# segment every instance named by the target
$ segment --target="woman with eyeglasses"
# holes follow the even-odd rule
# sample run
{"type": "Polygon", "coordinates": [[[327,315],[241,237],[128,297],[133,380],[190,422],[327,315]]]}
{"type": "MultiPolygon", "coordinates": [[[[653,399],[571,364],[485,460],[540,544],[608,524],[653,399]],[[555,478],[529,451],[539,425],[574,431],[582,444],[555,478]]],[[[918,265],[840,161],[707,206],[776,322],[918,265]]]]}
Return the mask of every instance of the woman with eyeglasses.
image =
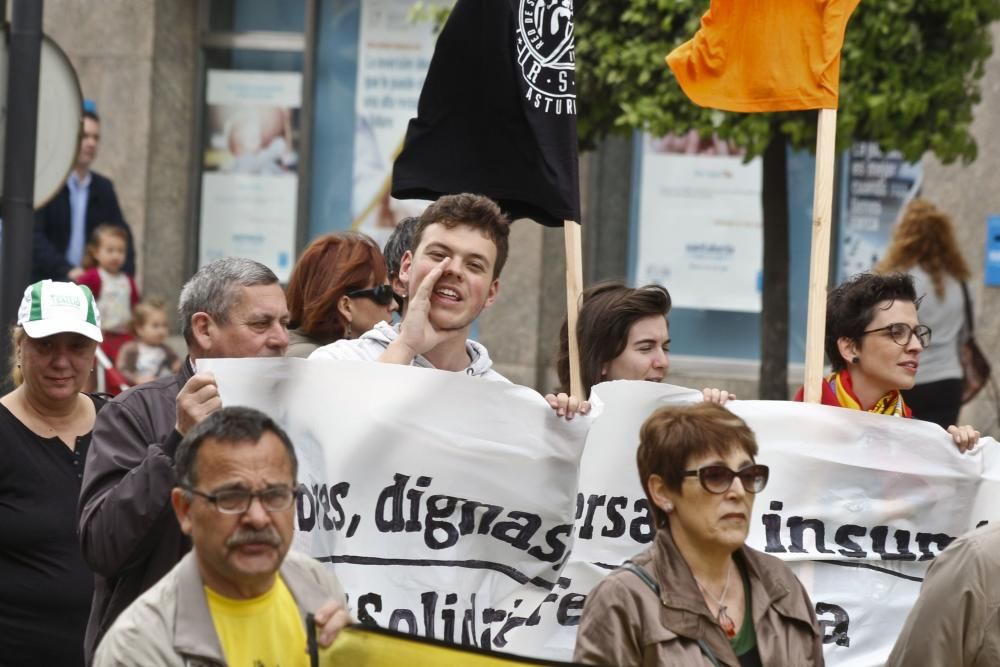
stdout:
{"type": "Polygon", "coordinates": [[[292,272],[286,292],[291,321],[287,356],[306,358],[317,348],[344,338],[356,338],[382,321],[389,322],[397,306],[391,286],[387,282],[387,269],[382,253],[373,240],[362,234],[351,232],[339,232],[318,237],[306,248],[292,272]]]}
{"type": "MultiPolygon", "coordinates": [[[[823,404],[906,418],[912,417],[911,408],[906,404],[902,391],[913,388],[924,348],[931,343],[932,330],[918,321],[917,310],[918,301],[912,277],[899,273],[883,275],[862,272],[835,288],[828,296],[826,322],[825,345],[832,372],[823,379],[821,400],[823,404]]],[[[951,426],[947,429],[960,450],[965,451],[975,445],[981,435],[972,426],[951,426]]],[[[804,392],[801,388],[794,399],[802,401],[804,392]]]]}
{"type": "Polygon", "coordinates": [[[911,276],[920,302],[920,320],[934,330],[933,339],[923,353],[915,385],[902,393],[916,418],[936,423],[945,428],[957,422],[962,404],[963,390],[963,371],[959,355],[960,345],[969,334],[966,327],[964,284],[971,275],[956,239],[950,218],[927,200],[915,199],[907,207],[899,223],[894,227],[892,239],[885,256],[875,269],[880,273],[905,272],[911,276]]]}
{"type": "Polygon", "coordinates": [[[652,546],[603,579],[587,596],[577,636],[574,661],[589,664],[622,666],[793,665],[797,667],[823,665],[822,640],[811,601],[801,583],[780,560],[746,546],[755,495],[766,487],[769,470],[754,460],[759,450],[753,433],[743,420],[718,405],[705,402],[689,406],[660,407],[642,424],[637,455],[638,470],[657,531],[652,546]]]}

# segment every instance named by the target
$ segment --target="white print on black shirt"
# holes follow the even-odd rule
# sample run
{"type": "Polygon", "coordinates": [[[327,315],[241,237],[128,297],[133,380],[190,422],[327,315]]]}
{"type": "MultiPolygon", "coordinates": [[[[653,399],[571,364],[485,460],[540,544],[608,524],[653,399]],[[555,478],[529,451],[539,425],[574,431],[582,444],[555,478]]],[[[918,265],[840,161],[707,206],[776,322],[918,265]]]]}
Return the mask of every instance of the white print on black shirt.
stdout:
{"type": "Polygon", "coordinates": [[[518,13],[517,40],[518,61],[522,75],[527,85],[525,96],[531,106],[543,112],[557,115],[576,114],[575,60],[572,0],[520,0],[518,13]]]}

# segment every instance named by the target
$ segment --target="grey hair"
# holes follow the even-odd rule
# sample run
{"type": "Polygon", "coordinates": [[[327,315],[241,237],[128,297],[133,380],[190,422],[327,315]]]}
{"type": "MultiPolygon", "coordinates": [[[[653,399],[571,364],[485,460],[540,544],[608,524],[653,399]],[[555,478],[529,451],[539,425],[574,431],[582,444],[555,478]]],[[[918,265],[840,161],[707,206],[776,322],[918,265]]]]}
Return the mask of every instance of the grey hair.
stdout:
{"type": "Polygon", "coordinates": [[[193,488],[197,483],[197,456],[200,448],[207,439],[233,444],[249,442],[258,443],[266,432],[272,432],[282,443],[287,453],[292,470],[293,482],[297,479],[298,462],[294,447],[287,433],[271,418],[259,410],[242,406],[233,406],[223,408],[211,414],[189,431],[178,446],[175,456],[175,471],[178,485],[183,488],[193,488]]]}
{"type": "Polygon", "coordinates": [[[277,284],[279,279],[267,266],[250,259],[235,257],[226,257],[215,260],[199,269],[183,287],[181,291],[178,308],[183,336],[189,347],[194,341],[191,321],[194,314],[201,312],[208,313],[218,324],[227,324],[232,309],[239,302],[240,292],[238,288],[277,284]]]}

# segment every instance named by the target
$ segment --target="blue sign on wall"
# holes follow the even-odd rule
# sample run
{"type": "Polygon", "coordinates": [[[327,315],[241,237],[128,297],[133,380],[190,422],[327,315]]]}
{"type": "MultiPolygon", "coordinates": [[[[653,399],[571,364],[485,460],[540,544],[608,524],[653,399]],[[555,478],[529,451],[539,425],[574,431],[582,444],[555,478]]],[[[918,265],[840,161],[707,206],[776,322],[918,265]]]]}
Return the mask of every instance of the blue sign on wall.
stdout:
{"type": "Polygon", "coordinates": [[[987,217],[987,232],[985,259],[984,284],[991,286],[1000,286],[1000,215],[987,217]]]}

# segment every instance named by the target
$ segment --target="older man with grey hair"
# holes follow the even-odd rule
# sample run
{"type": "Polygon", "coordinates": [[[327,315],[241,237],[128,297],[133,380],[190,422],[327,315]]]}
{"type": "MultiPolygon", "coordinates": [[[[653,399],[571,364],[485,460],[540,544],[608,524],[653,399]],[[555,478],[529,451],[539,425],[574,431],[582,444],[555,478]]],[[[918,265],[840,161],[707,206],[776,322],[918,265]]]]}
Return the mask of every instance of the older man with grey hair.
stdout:
{"type": "Polygon", "coordinates": [[[98,415],[82,481],[79,530],[84,558],[96,575],[96,588],[85,639],[85,655],[89,664],[100,639],[120,613],[135,599],[172,569],[190,548],[190,541],[182,534],[171,510],[170,495],[175,485],[174,456],[183,436],[202,420],[222,407],[213,376],[196,372],[197,359],[283,356],[287,346],[288,311],[284,294],[273,271],[258,262],[240,258],[221,258],[201,268],[181,290],[179,309],[183,334],[188,348],[188,358],[177,375],[134,387],[113,399],[98,415]]]}

